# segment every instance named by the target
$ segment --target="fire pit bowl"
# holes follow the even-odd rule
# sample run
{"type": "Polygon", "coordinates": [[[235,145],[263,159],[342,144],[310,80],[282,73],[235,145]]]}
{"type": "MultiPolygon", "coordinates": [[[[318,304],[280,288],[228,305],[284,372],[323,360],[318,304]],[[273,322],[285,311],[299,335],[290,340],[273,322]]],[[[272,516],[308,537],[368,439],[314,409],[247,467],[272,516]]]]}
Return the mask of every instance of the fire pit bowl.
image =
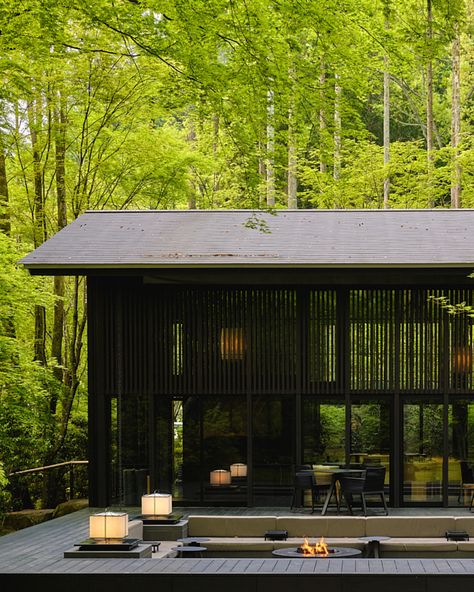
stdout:
{"type": "Polygon", "coordinates": [[[338,547],[329,547],[325,542],[323,537],[321,537],[320,541],[311,545],[305,537],[303,544],[298,547],[278,549],[273,551],[272,554],[279,557],[292,558],[322,558],[320,559],[333,558],[354,557],[361,554],[360,550],[354,548],[338,547]]]}
{"type": "Polygon", "coordinates": [[[356,557],[362,554],[361,550],[355,548],[343,547],[330,547],[330,550],[328,554],[314,553],[316,554],[305,554],[298,550],[297,546],[292,548],[285,548],[273,550],[271,554],[277,557],[305,559],[323,559],[356,557]]]}

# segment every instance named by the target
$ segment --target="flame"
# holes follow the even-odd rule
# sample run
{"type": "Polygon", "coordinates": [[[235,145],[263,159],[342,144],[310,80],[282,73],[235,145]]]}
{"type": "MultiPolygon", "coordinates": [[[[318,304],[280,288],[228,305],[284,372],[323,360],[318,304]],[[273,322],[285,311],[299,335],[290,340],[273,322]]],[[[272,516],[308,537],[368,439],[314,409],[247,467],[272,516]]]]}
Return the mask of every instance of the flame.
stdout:
{"type": "Polygon", "coordinates": [[[305,536],[304,543],[300,547],[301,552],[305,555],[315,555],[328,556],[329,552],[328,547],[324,541],[324,536],[318,542],[313,545],[310,545],[307,538],[305,536]]]}

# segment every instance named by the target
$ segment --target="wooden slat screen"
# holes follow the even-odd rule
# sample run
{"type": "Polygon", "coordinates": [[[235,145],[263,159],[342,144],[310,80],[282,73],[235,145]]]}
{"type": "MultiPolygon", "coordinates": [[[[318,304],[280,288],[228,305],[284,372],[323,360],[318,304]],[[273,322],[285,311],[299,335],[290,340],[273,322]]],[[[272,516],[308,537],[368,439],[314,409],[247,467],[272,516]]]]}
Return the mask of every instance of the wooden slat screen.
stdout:
{"type": "Polygon", "coordinates": [[[418,289],[420,290],[404,290],[399,292],[399,322],[400,382],[400,391],[434,393],[443,390],[443,320],[445,313],[441,307],[431,301],[429,297],[440,297],[442,291],[418,289]]]}
{"type": "Polygon", "coordinates": [[[395,365],[394,361],[395,341],[395,304],[396,294],[394,290],[351,290],[349,297],[349,329],[350,351],[350,389],[357,392],[362,391],[379,392],[393,389],[395,381],[395,365]]]}
{"type": "MultiPolygon", "coordinates": [[[[460,392],[473,390],[474,385],[473,378],[473,356],[474,334],[474,319],[467,313],[460,312],[459,314],[448,315],[448,327],[450,355],[448,360],[449,374],[449,390],[453,392],[460,392]]],[[[464,303],[468,306],[472,306],[473,302],[473,292],[470,290],[452,290],[448,296],[450,303],[464,303]]]]}
{"type": "Polygon", "coordinates": [[[340,348],[337,342],[337,320],[336,316],[337,310],[337,295],[335,290],[310,290],[309,295],[309,306],[306,313],[308,320],[304,319],[304,324],[307,328],[307,348],[302,347],[303,351],[307,351],[307,358],[303,375],[305,388],[305,392],[320,394],[329,394],[338,393],[342,387],[337,371],[337,352],[340,348]]]}
{"type": "Polygon", "coordinates": [[[90,323],[89,334],[91,357],[90,380],[96,392],[107,394],[128,393],[182,395],[195,394],[296,393],[327,396],[342,394],[346,389],[355,393],[431,393],[472,391],[474,384],[472,369],[474,332],[472,318],[465,314],[452,316],[429,298],[445,295],[451,302],[472,303],[472,290],[382,289],[247,288],[198,288],[127,285],[110,286],[105,282],[99,282],[89,292],[90,323]]]}

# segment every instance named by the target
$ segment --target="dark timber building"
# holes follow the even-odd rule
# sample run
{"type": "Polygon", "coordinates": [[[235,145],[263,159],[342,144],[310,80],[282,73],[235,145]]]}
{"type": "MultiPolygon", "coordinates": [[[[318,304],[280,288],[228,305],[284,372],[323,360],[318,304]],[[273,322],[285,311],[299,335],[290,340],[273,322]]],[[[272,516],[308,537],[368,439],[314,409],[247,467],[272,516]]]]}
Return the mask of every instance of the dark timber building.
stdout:
{"type": "Polygon", "coordinates": [[[149,475],[152,489],[173,491],[175,503],[206,504],[288,505],[296,464],[384,464],[387,468],[386,486],[392,505],[454,505],[462,503],[463,468],[474,460],[473,318],[466,313],[451,315],[431,297],[447,297],[451,303],[473,303],[474,210],[315,210],[281,211],[275,215],[250,211],[117,211],[87,212],[21,261],[34,274],[87,275],[89,376],[90,505],[103,506],[122,498],[129,505],[137,503],[149,475]],[[229,468],[232,463],[246,463],[248,476],[233,479],[230,486],[211,487],[210,471],[229,468]]]}

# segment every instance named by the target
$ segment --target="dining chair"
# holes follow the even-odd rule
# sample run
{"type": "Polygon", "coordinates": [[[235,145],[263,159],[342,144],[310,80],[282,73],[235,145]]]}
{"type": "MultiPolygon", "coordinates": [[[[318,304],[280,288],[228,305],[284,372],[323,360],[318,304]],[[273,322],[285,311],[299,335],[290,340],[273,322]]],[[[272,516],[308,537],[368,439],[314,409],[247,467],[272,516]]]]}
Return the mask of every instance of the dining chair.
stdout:
{"type": "Polygon", "coordinates": [[[315,477],[313,473],[308,471],[295,472],[291,505],[290,509],[293,509],[293,507],[304,506],[304,492],[309,490],[311,493],[311,503],[312,513],[314,513],[315,504],[319,499],[320,493],[328,491],[329,485],[324,484],[318,485],[315,477]]]}
{"type": "Polygon", "coordinates": [[[384,489],[385,487],[385,482],[386,466],[381,466],[373,467],[367,466],[366,470],[364,486],[362,494],[363,499],[365,500],[367,496],[379,496],[380,498],[386,515],[388,515],[388,509],[386,501],[384,489]]]}
{"type": "Polygon", "coordinates": [[[461,496],[464,504],[464,502],[466,491],[470,491],[471,497],[474,492],[474,473],[473,469],[466,460],[459,461],[461,473],[461,486],[459,490],[458,503],[462,502],[461,501],[461,496]]]}
{"type": "Polygon", "coordinates": [[[350,514],[353,515],[354,496],[359,496],[361,501],[363,511],[365,517],[367,514],[366,502],[363,493],[365,481],[365,477],[356,477],[343,474],[339,477],[341,499],[344,499],[350,514]]]}
{"type": "Polygon", "coordinates": [[[365,516],[367,516],[367,497],[372,496],[380,496],[383,507],[386,515],[388,515],[388,508],[386,502],[384,490],[384,484],[386,468],[383,466],[379,467],[366,467],[364,477],[356,477],[344,475],[340,476],[341,494],[345,501],[351,515],[353,515],[354,496],[359,496],[361,501],[362,508],[365,516]]]}

